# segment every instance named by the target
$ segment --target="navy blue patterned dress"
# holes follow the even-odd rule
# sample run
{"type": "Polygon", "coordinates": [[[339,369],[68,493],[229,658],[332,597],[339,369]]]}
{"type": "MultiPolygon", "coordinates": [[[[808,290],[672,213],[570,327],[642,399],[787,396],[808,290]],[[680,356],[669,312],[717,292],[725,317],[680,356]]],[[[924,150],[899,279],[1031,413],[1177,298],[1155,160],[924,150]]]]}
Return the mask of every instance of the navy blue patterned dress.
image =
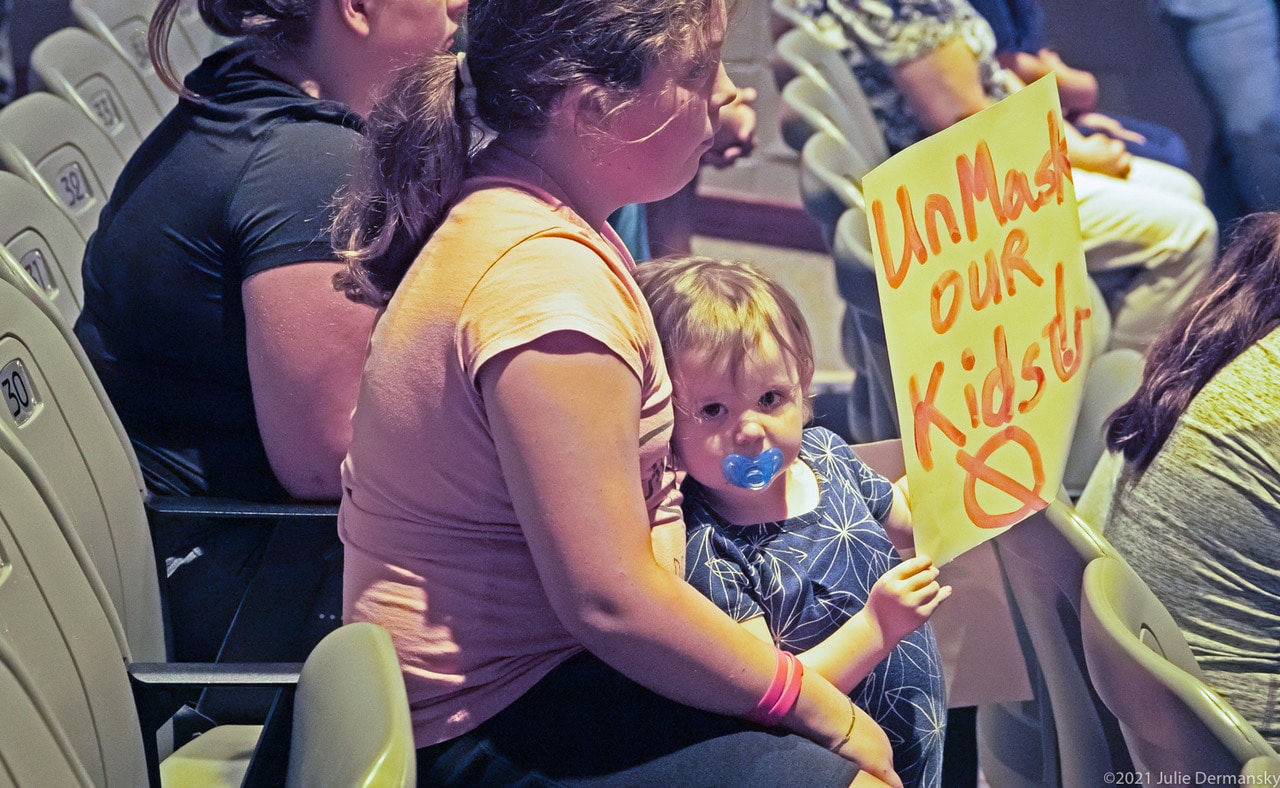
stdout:
{"type": "MultiPolygon", "coordinates": [[[[879,521],[888,514],[892,499],[890,482],[867,467],[837,435],[820,427],[804,431],[800,457],[818,477],[822,493],[815,511],[779,522],[742,526],[728,524],[708,506],[701,486],[691,478],[686,481],[684,511],[688,531],[687,556],[689,582],[739,622],[763,615],[778,646],[796,654],[818,645],[864,606],[875,580],[900,560],[879,521]]],[[[851,693],[851,698],[883,727],[893,748],[895,767],[907,787],[940,785],[946,706],[940,659],[932,629],[927,624],[905,638],[851,693]]]]}

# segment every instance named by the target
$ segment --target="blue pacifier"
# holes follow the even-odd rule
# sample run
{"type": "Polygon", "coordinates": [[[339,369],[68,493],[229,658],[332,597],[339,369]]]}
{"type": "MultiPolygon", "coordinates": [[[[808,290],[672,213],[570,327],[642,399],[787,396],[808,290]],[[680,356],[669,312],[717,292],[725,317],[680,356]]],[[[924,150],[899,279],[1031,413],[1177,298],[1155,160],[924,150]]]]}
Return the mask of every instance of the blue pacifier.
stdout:
{"type": "Polygon", "coordinates": [[[780,448],[773,447],[752,458],[739,454],[731,454],[725,457],[722,463],[722,471],[727,481],[736,486],[750,490],[759,490],[769,485],[781,469],[784,457],[780,448]]]}

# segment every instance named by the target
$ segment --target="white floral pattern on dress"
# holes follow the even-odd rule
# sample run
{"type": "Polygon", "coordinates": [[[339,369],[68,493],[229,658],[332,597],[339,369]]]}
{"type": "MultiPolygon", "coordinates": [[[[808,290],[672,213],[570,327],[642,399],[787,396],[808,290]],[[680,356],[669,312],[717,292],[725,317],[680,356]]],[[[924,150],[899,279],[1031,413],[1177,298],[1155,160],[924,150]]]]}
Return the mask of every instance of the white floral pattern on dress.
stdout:
{"type": "MultiPolygon", "coordinates": [[[[820,427],[805,430],[800,458],[814,470],[822,489],[819,504],[812,512],[780,522],[746,526],[729,525],[710,508],[699,484],[690,478],[684,487],[689,581],[739,622],[763,615],[778,646],[796,654],[817,645],[865,605],[871,587],[882,574],[900,560],[879,521],[887,514],[893,497],[890,482],[867,467],[837,435],[820,427]]],[[[941,666],[933,631],[927,624],[901,641],[850,696],[883,727],[894,749],[895,768],[908,786],[939,786],[947,704],[941,666]]]]}

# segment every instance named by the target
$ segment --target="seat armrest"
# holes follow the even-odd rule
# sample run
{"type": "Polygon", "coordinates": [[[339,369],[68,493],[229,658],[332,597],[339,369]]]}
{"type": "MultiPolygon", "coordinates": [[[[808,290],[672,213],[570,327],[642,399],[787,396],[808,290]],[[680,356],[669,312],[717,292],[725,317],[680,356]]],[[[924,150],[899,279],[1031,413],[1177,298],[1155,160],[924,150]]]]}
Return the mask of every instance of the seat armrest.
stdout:
{"type": "Polygon", "coordinates": [[[127,666],[130,679],[135,686],[176,688],[198,686],[230,686],[287,687],[297,683],[303,663],[178,663],[160,662],[154,663],[136,662],[127,666]]]}
{"type": "Polygon", "coordinates": [[[282,690],[267,717],[267,725],[272,731],[273,753],[278,751],[282,734],[277,730],[283,725],[286,758],[288,731],[291,726],[292,692],[296,688],[303,663],[134,663],[127,666],[128,673],[142,734],[149,781],[152,786],[160,786],[159,760],[157,732],[183,705],[180,690],[196,687],[223,686],[260,687],[282,690]],[[280,720],[282,708],[288,709],[280,720]]]}
{"type": "Polygon", "coordinates": [[[194,517],[247,520],[252,519],[277,520],[288,520],[292,522],[304,522],[313,521],[317,526],[336,522],[338,508],[336,504],[282,503],[259,503],[219,497],[196,497],[150,494],[144,504],[150,514],[177,517],[194,517]]]}

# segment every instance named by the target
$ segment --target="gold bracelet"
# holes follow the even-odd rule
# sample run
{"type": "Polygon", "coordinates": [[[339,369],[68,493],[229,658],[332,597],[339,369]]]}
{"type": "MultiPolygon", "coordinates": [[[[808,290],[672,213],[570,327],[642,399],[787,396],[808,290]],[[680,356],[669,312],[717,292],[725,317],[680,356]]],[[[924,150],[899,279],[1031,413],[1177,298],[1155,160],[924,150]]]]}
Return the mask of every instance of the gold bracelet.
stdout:
{"type": "Polygon", "coordinates": [[[841,740],[831,747],[831,751],[838,753],[849,741],[854,729],[857,717],[857,708],[852,699],[849,699],[851,714],[851,720],[848,729],[841,740]]]}

